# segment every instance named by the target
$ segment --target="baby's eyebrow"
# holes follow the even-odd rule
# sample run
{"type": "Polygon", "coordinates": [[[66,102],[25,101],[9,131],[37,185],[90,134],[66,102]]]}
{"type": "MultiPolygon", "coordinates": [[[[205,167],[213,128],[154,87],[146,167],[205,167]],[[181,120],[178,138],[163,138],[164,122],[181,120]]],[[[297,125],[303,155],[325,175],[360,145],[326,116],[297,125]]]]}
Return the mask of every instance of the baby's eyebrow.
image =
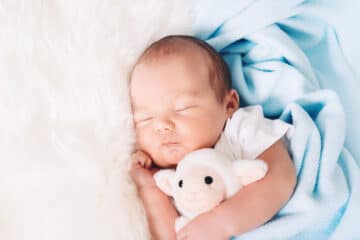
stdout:
{"type": "MultiPolygon", "coordinates": [[[[175,95],[169,103],[172,102],[174,103],[180,99],[185,98],[192,97],[196,97],[200,95],[201,95],[201,93],[200,91],[192,90],[184,90],[175,95]]],[[[144,115],[148,114],[149,111],[151,111],[151,106],[141,105],[133,105],[133,115],[144,115]]]]}
{"type": "Polygon", "coordinates": [[[133,116],[134,121],[136,121],[141,120],[141,119],[150,117],[151,116],[144,113],[134,113],[133,116]]]}
{"type": "Polygon", "coordinates": [[[144,115],[148,114],[146,109],[144,108],[140,108],[135,110],[134,109],[133,114],[134,116],[143,115],[144,115]]]}
{"type": "Polygon", "coordinates": [[[149,108],[148,106],[141,104],[135,104],[135,102],[132,102],[132,109],[133,113],[139,112],[143,112],[148,110],[149,108]]]}
{"type": "Polygon", "coordinates": [[[193,90],[189,91],[190,90],[185,90],[176,95],[176,98],[183,97],[196,97],[200,95],[200,91],[193,90]]]}

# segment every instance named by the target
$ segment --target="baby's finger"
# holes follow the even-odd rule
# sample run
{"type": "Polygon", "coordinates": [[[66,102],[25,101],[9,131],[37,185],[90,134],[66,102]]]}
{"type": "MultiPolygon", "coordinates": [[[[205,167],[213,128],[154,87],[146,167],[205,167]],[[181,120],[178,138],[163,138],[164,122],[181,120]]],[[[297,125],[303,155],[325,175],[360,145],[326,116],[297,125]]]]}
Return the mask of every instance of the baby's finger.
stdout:
{"type": "Polygon", "coordinates": [[[152,162],[150,158],[149,157],[145,157],[144,166],[145,168],[150,169],[152,166],[152,162]]]}
{"type": "Polygon", "coordinates": [[[132,162],[138,164],[142,166],[144,166],[145,159],[144,158],[139,152],[135,152],[137,153],[133,153],[132,156],[132,162]]]}
{"type": "Polygon", "coordinates": [[[130,165],[130,169],[131,171],[139,168],[143,168],[142,167],[137,161],[131,161],[130,165]]]}
{"type": "Polygon", "coordinates": [[[145,168],[150,169],[152,165],[152,161],[150,157],[148,155],[141,151],[138,151],[134,154],[136,154],[135,157],[141,166],[145,168]]]}

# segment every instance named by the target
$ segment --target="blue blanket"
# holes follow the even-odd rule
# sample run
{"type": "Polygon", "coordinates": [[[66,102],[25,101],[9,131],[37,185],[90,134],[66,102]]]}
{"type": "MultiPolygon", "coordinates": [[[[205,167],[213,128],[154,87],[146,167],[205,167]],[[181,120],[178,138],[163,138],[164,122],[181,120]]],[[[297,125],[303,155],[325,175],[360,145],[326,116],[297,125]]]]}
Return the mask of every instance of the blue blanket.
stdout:
{"type": "Polygon", "coordinates": [[[239,239],[360,239],[360,229],[358,222],[360,218],[360,148],[356,148],[360,142],[360,108],[355,102],[360,92],[359,70],[360,66],[360,49],[357,45],[360,41],[360,36],[355,23],[360,21],[360,4],[350,0],[338,1],[333,0],[321,1],[281,0],[274,1],[264,0],[232,0],[212,1],[200,0],[195,7],[196,22],[194,24],[194,31],[199,38],[205,39],[223,54],[231,69],[234,87],[240,92],[242,105],[261,104],[267,116],[271,118],[280,118],[295,125],[295,131],[289,146],[297,171],[298,183],[295,191],[290,201],[271,221],[253,231],[234,238],[239,239]]]}

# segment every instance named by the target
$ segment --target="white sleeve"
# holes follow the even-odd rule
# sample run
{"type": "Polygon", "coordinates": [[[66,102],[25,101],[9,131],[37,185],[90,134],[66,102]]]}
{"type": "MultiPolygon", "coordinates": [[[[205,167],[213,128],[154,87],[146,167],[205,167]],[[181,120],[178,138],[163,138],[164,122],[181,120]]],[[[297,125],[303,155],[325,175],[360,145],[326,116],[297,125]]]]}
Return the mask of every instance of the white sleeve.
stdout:
{"type": "Polygon", "coordinates": [[[238,109],[227,122],[223,134],[226,138],[232,149],[232,155],[234,155],[239,159],[254,159],[286,134],[288,138],[292,134],[293,128],[291,125],[286,123],[281,120],[273,120],[265,118],[261,106],[254,106],[238,109]]]}

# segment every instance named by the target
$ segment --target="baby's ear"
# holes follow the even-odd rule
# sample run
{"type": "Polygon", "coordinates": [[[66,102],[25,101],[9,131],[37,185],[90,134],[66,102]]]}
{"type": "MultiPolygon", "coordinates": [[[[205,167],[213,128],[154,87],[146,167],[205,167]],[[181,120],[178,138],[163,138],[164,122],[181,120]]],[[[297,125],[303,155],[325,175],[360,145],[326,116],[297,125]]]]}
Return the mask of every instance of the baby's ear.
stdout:
{"type": "Polygon", "coordinates": [[[173,186],[172,181],[174,180],[175,174],[175,170],[167,169],[163,169],[165,170],[160,170],[154,174],[154,177],[156,184],[160,189],[162,191],[166,194],[170,196],[173,196],[173,186]]]}
{"type": "Polygon", "coordinates": [[[235,111],[239,108],[239,96],[236,90],[235,89],[231,89],[226,95],[224,98],[225,103],[226,105],[226,109],[228,118],[230,118],[235,111]]]}
{"type": "Polygon", "coordinates": [[[268,169],[268,166],[264,161],[260,160],[237,160],[233,161],[233,168],[235,172],[235,173],[240,179],[240,181],[242,185],[246,185],[256,181],[264,177],[265,176],[268,169]]]}

